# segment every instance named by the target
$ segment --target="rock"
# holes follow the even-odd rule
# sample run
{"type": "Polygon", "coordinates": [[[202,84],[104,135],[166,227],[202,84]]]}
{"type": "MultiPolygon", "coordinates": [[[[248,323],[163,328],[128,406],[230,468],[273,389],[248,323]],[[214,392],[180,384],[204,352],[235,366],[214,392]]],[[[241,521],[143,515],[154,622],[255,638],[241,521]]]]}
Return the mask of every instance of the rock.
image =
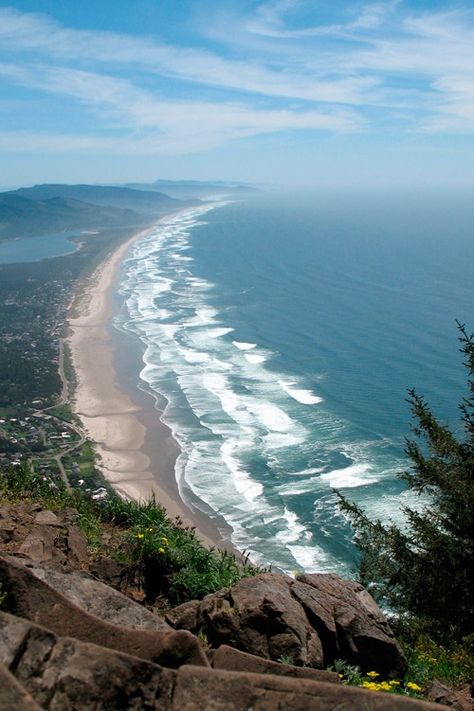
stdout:
{"type": "Polygon", "coordinates": [[[126,629],[106,622],[80,608],[55,589],[37,577],[26,567],[12,559],[0,558],[0,581],[7,595],[5,605],[9,611],[39,625],[43,626],[60,636],[67,636],[83,641],[97,644],[171,667],[177,667],[185,663],[209,666],[207,659],[197,639],[189,632],[172,630],[126,629]]]}
{"type": "MultiPolygon", "coordinates": [[[[22,621],[20,628],[23,634],[13,659],[9,665],[17,680],[29,693],[42,708],[47,708],[53,711],[93,709],[170,709],[175,673],[138,658],[73,639],[59,638],[41,627],[22,621]]],[[[9,638],[19,637],[17,626],[19,621],[13,616],[0,613],[0,652],[5,631],[9,629],[9,638]]],[[[22,706],[11,706],[10,709],[22,709],[22,706]]]]}
{"type": "MultiPolygon", "coordinates": [[[[49,562],[53,560],[53,551],[55,547],[56,540],[59,534],[55,528],[47,526],[36,526],[21,545],[18,552],[22,555],[36,562],[41,563],[49,562]]],[[[60,557],[65,559],[64,554],[60,557]]],[[[56,553],[56,558],[58,557],[56,553]]]]}
{"type": "Polygon", "coordinates": [[[45,525],[56,526],[62,527],[63,523],[52,511],[42,510],[37,513],[34,519],[35,524],[41,525],[45,525]]]}
{"type": "Polygon", "coordinates": [[[262,711],[350,711],[440,711],[436,705],[428,704],[404,697],[368,691],[352,687],[302,679],[294,679],[269,675],[212,670],[184,666],[177,671],[173,698],[172,709],[178,711],[262,711]]]}
{"type": "Polygon", "coordinates": [[[11,711],[15,710],[22,711],[40,711],[40,708],[33,699],[26,691],[16,680],[14,676],[0,663],[0,711],[11,711]]]}
{"type": "Polygon", "coordinates": [[[279,663],[237,650],[226,645],[222,645],[212,654],[211,661],[211,666],[216,669],[263,674],[271,674],[288,677],[306,679],[337,684],[340,683],[338,673],[306,667],[297,667],[289,664],[279,663]]]}
{"type": "Polygon", "coordinates": [[[407,666],[405,658],[385,618],[369,593],[359,584],[352,581],[345,580],[334,574],[311,574],[300,576],[293,586],[293,593],[301,603],[313,625],[317,630],[327,651],[325,655],[325,665],[331,664],[335,658],[342,658],[361,667],[364,672],[374,670],[384,677],[404,676],[407,666]],[[330,638],[331,630],[331,616],[335,631],[335,638],[330,638]]]}
{"type": "Polygon", "coordinates": [[[13,538],[16,527],[12,521],[6,520],[0,520],[0,541],[4,543],[9,543],[13,538]]]}
{"type": "Polygon", "coordinates": [[[473,711],[474,707],[474,701],[468,687],[464,689],[454,689],[449,687],[438,680],[434,680],[431,687],[428,692],[427,697],[430,701],[455,709],[458,711],[473,711]]]}
{"type": "Polygon", "coordinates": [[[364,672],[374,670],[385,676],[401,676],[406,668],[406,661],[385,619],[371,596],[359,584],[343,580],[335,575],[304,575],[296,581],[286,576],[272,573],[265,573],[254,577],[243,579],[231,588],[207,596],[201,601],[188,602],[169,612],[165,618],[174,628],[204,633],[213,648],[226,644],[245,652],[276,661],[283,657],[290,657],[297,666],[305,665],[317,668],[327,667],[339,658],[360,666],[364,672]]]}
{"type": "Polygon", "coordinates": [[[32,564],[24,560],[11,557],[9,560],[28,569],[34,576],[53,588],[57,592],[63,595],[71,602],[90,614],[95,616],[102,620],[121,627],[139,630],[143,629],[168,631],[172,629],[163,619],[119,592],[99,581],[95,580],[85,573],[77,572],[62,572],[32,564]]]}
{"type": "Polygon", "coordinates": [[[6,664],[16,680],[9,685],[25,698],[32,697],[38,706],[14,704],[7,708],[32,710],[39,707],[57,711],[102,711],[117,709],[140,711],[209,711],[275,711],[282,708],[286,711],[329,711],[337,709],[348,711],[423,711],[437,711],[440,707],[397,696],[376,693],[332,683],[264,674],[227,671],[201,667],[183,666],[177,670],[165,669],[148,661],[115,651],[69,638],[61,638],[43,628],[5,613],[0,613],[0,655],[8,647],[8,660],[6,664]],[[15,648],[11,640],[17,640],[15,648]]]}

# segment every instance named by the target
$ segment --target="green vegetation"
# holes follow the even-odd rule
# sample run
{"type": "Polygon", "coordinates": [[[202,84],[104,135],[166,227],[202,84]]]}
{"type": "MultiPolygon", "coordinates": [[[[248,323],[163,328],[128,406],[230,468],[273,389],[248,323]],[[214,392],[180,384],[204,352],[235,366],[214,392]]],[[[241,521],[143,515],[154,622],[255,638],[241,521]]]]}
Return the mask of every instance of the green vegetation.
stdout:
{"type": "Polygon", "coordinates": [[[108,555],[121,563],[130,585],[141,588],[144,593],[146,602],[153,603],[159,599],[160,605],[167,606],[202,597],[207,594],[231,585],[241,579],[263,571],[231,553],[213,548],[207,550],[199,540],[193,528],[185,526],[181,520],[171,521],[163,508],[152,499],[145,503],[126,501],[114,494],[97,502],[78,489],[66,490],[59,476],[47,478],[31,471],[26,464],[16,467],[5,470],[0,478],[0,499],[37,501],[50,510],[57,511],[67,507],[76,509],[78,515],[77,522],[88,539],[92,556],[108,555]]]}
{"type": "Polygon", "coordinates": [[[410,673],[407,674],[404,680],[384,680],[380,678],[380,674],[376,671],[370,671],[363,675],[359,667],[351,665],[342,660],[337,660],[331,670],[337,672],[343,684],[347,685],[360,687],[368,690],[389,693],[417,698],[423,698],[424,687],[411,679],[410,673]]]}
{"type": "MultiPolygon", "coordinates": [[[[411,471],[400,474],[411,490],[423,497],[420,508],[405,508],[406,524],[404,528],[368,519],[361,509],[341,496],[341,508],[349,514],[356,531],[355,541],[361,552],[360,575],[362,584],[369,586],[372,594],[397,614],[391,624],[404,649],[410,667],[404,685],[397,686],[397,694],[414,688],[426,689],[435,678],[453,686],[472,682],[474,675],[474,569],[472,563],[474,556],[474,334],[468,334],[464,326],[459,324],[461,351],[468,374],[468,395],[461,400],[460,408],[463,437],[459,440],[447,425],[441,424],[431,411],[424,399],[413,390],[409,390],[409,399],[415,423],[412,429],[416,439],[407,439],[406,452],[412,463],[411,471]]],[[[383,691],[392,691],[373,679],[373,684],[359,675],[344,672],[347,682],[383,691]]]]}
{"type": "Polygon", "coordinates": [[[341,506],[351,516],[356,532],[356,542],[362,553],[360,570],[361,580],[364,585],[376,583],[371,589],[376,596],[396,611],[413,616],[420,621],[427,632],[440,641],[459,640],[474,634],[474,531],[473,523],[474,495],[474,335],[469,335],[459,323],[461,350],[465,358],[464,364],[468,372],[468,395],[461,400],[460,407],[464,438],[459,441],[448,426],[440,424],[422,397],[413,390],[409,390],[409,401],[416,424],[412,429],[418,441],[407,439],[406,452],[412,463],[412,470],[401,475],[413,492],[424,496],[428,503],[419,509],[405,508],[406,528],[402,529],[391,522],[387,525],[378,520],[371,522],[360,508],[341,497],[341,506]]]}

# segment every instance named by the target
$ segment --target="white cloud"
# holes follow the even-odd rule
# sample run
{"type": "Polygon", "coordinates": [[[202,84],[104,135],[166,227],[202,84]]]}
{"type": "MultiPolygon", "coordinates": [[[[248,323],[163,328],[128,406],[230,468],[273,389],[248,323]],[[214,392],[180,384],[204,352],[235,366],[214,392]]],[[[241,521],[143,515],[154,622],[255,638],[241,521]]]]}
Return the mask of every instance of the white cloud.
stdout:
{"type": "MultiPolygon", "coordinates": [[[[0,75],[10,83],[55,94],[85,106],[95,116],[89,127],[91,134],[108,127],[113,136],[97,139],[103,150],[148,152],[201,151],[236,139],[282,131],[303,130],[349,131],[392,124],[423,130],[455,131],[473,130],[474,29],[470,12],[406,14],[400,0],[364,4],[343,23],[310,27],[295,27],[299,6],[298,0],[280,0],[262,3],[255,17],[233,16],[233,35],[216,30],[218,41],[228,49],[224,52],[166,44],[155,39],[102,31],[70,29],[45,16],[0,7],[0,45],[16,60],[0,64],[0,75]],[[192,95],[203,97],[203,86],[218,89],[208,101],[189,98],[189,88],[199,85],[192,95]],[[173,96],[166,95],[166,82],[160,78],[173,79],[173,96]],[[252,52],[252,43],[258,35],[259,46],[252,52]]],[[[65,135],[55,145],[86,148],[96,146],[94,137],[65,135]]],[[[44,147],[51,139],[51,135],[31,133],[44,147]]]]}

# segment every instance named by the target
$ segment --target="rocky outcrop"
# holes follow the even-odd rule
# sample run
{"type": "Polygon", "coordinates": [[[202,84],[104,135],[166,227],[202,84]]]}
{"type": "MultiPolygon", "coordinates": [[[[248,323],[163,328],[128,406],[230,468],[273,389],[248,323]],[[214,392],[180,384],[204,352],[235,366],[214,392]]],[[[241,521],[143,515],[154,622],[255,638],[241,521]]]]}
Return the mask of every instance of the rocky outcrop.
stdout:
{"type": "Polygon", "coordinates": [[[170,630],[129,629],[111,624],[96,617],[77,606],[56,590],[31,572],[29,568],[12,559],[0,558],[0,581],[6,596],[7,609],[17,615],[45,627],[57,635],[72,637],[78,640],[95,643],[118,651],[130,653],[140,658],[160,663],[170,667],[176,667],[186,663],[208,666],[207,660],[196,638],[190,632],[170,630]]]}
{"type": "Polygon", "coordinates": [[[339,658],[360,666],[363,671],[377,670],[382,676],[400,676],[406,670],[406,661],[385,619],[373,599],[360,585],[331,574],[306,575],[294,580],[284,575],[265,573],[258,576],[242,580],[233,587],[208,596],[201,601],[193,601],[177,607],[165,617],[174,628],[204,633],[212,647],[226,644],[246,652],[271,660],[291,659],[294,664],[320,668],[327,667],[339,658]]]}
{"type": "Polygon", "coordinates": [[[250,654],[222,644],[219,648],[209,655],[212,667],[215,669],[264,674],[272,674],[272,675],[326,682],[335,684],[339,684],[340,680],[338,674],[334,672],[306,667],[299,667],[292,665],[283,663],[279,663],[250,654]]]}
{"type": "Polygon", "coordinates": [[[65,509],[57,513],[42,509],[41,505],[33,503],[11,504],[5,503],[0,508],[0,541],[2,553],[12,553],[19,554],[39,564],[69,570],[73,570],[87,567],[88,561],[87,542],[85,537],[76,523],[77,513],[75,509],[65,509]]]}
{"type": "Polygon", "coordinates": [[[410,700],[319,681],[270,675],[219,670],[204,667],[182,666],[178,670],[166,669],[149,661],[74,639],[62,638],[39,626],[5,613],[0,613],[0,664],[0,680],[6,680],[6,689],[14,703],[10,708],[32,710],[39,708],[55,711],[113,710],[207,711],[211,709],[231,711],[273,711],[277,709],[315,711],[338,709],[346,711],[408,711],[412,710],[438,711],[439,707],[410,700]]]}
{"type": "Polygon", "coordinates": [[[24,559],[13,557],[7,558],[12,564],[26,567],[29,572],[65,597],[72,603],[93,616],[117,626],[138,630],[142,629],[168,631],[172,629],[162,618],[109,586],[93,578],[85,572],[60,572],[54,569],[42,567],[24,559]]]}

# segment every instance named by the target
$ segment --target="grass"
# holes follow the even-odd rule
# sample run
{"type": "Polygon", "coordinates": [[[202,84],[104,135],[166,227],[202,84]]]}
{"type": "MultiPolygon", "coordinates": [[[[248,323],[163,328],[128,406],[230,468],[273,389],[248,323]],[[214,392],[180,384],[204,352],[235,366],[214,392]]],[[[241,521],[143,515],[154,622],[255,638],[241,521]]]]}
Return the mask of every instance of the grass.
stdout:
{"type": "Polygon", "coordinates": [[[164,509],[153,498],[144,503],[123,500],[114,493],[103,501],[95,501],[78,489],[67,491],[58,476],[45,477],[31,472],[27,465],[23,465],[4,471],[0,479],[0,496],[7,499],[36,501],[54,512],[69,507],[75,508],[77,512],[77,521],[88,540],[92,555],[105,555],[113,557],[122,564],[130,582],[143,590],[147,603],[154,603],[158,598],[164,606],[179,604],[191,599],[201,598],[207,594],[234,584],[241,579],[263,571],[226,551],[214,548],[207,549],[199,540],[194,529],[184,525],[180,519],[171,520],[164,509]],[[107,534],[107,544],[103,543],[103,535],[107,534]]]}
{"type": "Polygon", "coordinates": [[[54,406],[48,409],[48,414],[52,415],[57,418],[66,422],[71,423],[77,423],[78,419],[68,404],[62,404],[54,406]]]}

